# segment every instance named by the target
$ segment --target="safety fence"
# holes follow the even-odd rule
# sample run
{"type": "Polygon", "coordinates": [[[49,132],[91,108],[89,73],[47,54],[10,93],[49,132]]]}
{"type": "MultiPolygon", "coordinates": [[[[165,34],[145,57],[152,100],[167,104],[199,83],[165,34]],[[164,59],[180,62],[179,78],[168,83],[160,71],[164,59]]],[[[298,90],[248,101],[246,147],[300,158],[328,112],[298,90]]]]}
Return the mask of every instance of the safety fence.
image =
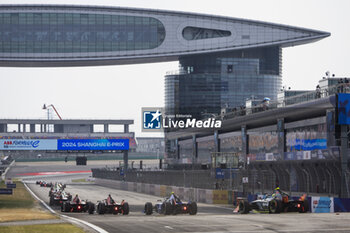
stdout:
{"type": "MultiPolygon", "coordinates": [[[[250,201],[256,200],[260,195],[250,194],[246,196],[241,192],[229,190],[216,190],[193,188],[179,187],[175,186],[129,182],[115,180],[95,178],[95,183],[100,186],[109,187],[116,189],[148,194],[158,197],[165,197],[170,196],[170,192],[174,192],[180,199],[194,201],[202,203],[215,204],[228,204],[232,205],[232,210],[237,205],[239,200],[243,197],[250,201]]],[[[310,212],[316,213],[337,212],[350,212],[350,198],[339,198],[319,196],[310,196],[306,199],[309,202],[310,212]]],[[[298,199],[298,196],[294,196],[293,199],[298,199]]]]}
{"type": "MultiPolygon", "coordinates": [[[[334,196],[338,196],[340,192],[340,169],[337,162],[325,161],[322,163],[308,163],[304,162],[284,163],[272,163],[264,162],[251,164],[247,169],[220,169],[194,170],[165,170],[155,171],[129,170],[126,172],[117,168],[106,168],[92,169],[93,177],[130,182],[175,186],[179,187],[220,190],[232,190],[246,194],[253,193],[258,193],[262,194],[271,192],[274,188],[279,187],[283,190],[287,191],[290,195],[304,193],[315,193],[321,195],[334,196]]],[[[346,176],[347,180],[350,176],[346,176]]]]}

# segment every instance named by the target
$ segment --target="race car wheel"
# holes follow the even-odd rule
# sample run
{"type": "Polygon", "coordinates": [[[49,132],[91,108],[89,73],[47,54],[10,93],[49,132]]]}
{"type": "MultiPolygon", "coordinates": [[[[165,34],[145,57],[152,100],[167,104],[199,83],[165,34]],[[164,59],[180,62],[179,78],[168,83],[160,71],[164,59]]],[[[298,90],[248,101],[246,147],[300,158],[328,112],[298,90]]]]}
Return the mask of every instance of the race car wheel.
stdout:
{"type": "Polygon", "coordinates": [[[146,215],[151,215],[153,212],[152,203],[151,202],[147,202],[145,205],[145,207],[144,211],[146,215]]]}
{"type": "Polygon", "coordinates": [[[128,215],[129,213],[129,206],[127,202],[124,202],[122,206],[123,214],[124,215],[128,215]]]}
{"type": "Polygon", "coordinates": [[[97,213],[102,215],[103,214],[105,213],[105,208],[104,204],[100,202],[97,207],[97,213]]]}
{"type": "Polygon", "coordinates": [[[197,213],[197,203],[195,202],[191,202],[189,206],[189,214],[192,215],[196,215],[197,213]]]}
{"type": "Polygon", "coordinates": [[[282,208],[282,202],[280,200],[274,199],[269,202],[268,210],[269,208],[269,213],[274,213],[272,214],[279,213],[280,213],[282,208]]]}
{"type": "Polygon", "coordinates": [[[169,215],[173,213],[173,209],[174,209],[172,204],[168,202],[165,202],[164,208],[165,206],[164,213],[165,215],[169,215]]]}
{"type": "Polygon", "coordinates": [[[70,204],[66,202],[63,202],[61,205],[61,212],[69,212],[70,208],[70,204]]]}
{"type": "Polygon", "coordinates": [[[54,205],[54,195],[51,195],[50,197],[49,204],[50,206],[54,205]]]}
{"type": "Polygon", "coordinates": [[[88,213],[90,214],[94,214],[95,209],[95,205],[91,202],[86,203],[88,204],[88,213]]]}
{"type": "Polygon", "coordinates": [[[239,203],[239,213],[244,214],[248,214],[250,210],[249,206],[249,202],[245,200],[241,200],[239,203]]]}
{"type": "Polygon", "coordinates": [[[309,211],[309,204],[307,200],[304,200],[300,205],[299,213],[305,213],[309,211]]]}

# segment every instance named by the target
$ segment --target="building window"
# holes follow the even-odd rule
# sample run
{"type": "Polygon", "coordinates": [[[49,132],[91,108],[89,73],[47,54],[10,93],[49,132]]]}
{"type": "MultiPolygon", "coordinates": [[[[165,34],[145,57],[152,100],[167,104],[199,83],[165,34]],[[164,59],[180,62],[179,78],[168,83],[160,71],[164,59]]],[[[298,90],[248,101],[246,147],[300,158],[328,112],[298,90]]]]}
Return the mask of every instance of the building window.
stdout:
{"type": "Polygon", "coordinates": [[[229,31],[224,30],[212,29],[196,27],[185,27],[182,32],[183,36],[186,40],[191,40],[208,39],[215,38],[226,37],[231,36],[231,32],[229,31]]]}
{"type": "Polygon", "coordinates": [[[233,65],[228,65],[227,68],[227,73],[232,73],[233,71],[233,65]]]}

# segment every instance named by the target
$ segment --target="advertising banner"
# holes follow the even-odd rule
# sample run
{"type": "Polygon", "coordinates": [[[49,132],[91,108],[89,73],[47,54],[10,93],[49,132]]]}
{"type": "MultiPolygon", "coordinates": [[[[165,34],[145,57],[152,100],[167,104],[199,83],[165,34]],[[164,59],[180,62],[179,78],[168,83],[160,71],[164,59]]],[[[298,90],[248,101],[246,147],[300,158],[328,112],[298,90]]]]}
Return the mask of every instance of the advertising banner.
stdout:
{"type": "Polygon", "coordinates": [[[290,150],[311,150],[309,151],[320,149],[327,149],[327,139],[322,139],[299,139],[289,140],[290,150]]]}
{"type": "Polygon", "coordinates": [[[224,179],[225,178],[225,174],[223,170],[220,168],[216,168],[215,172],[216,176],[216,179],[224,179]]]}
{"type": "Polygon", "coordinates": [[[57,150],[57,140],[55,139],[0,139],[0,150],[57,150]]]}
{"type": "Polygon", "coordinates": [[[36,150],[57,150],[61,151],[74,150],[129,150],[129,139],[0,139],[0,150],[27,150],[31,151],[36,150]]]}
{"type": "Polygon", "coordinates": [[[312,205],[312,209],[311,209],[313,213],[330,213],[334,212],[334,202],[333,197],[312,197],[311,200],[312,205]]]}
{"type": "Polygon", "coordinates": [[[349,125],[350,123],[350,94],[343,93],[339,93],[338,96],[338,124],[343,125],[349,125]]]}
{"type": "Polygon", "coordinates": [[[58,139],[57,142],[57,150],[128,150],[129,148],[129,139],[58,139]]]}

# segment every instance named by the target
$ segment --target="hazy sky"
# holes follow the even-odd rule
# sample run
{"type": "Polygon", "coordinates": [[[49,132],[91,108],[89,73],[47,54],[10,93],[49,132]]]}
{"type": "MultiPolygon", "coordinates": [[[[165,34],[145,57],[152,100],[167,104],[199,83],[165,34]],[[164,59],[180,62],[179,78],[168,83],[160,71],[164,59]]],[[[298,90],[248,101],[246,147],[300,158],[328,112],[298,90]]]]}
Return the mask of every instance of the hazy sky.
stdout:
{"type": "MultiPolygon", "coordinates": [[[[141,133],[141,107],[164,106],[164,76],[167,71],[176,70],[178,66],[177,62],[167,63],[90,67],[56,68],[12,68],[0,67],[0,118],[45,118],[45,112],[41,109],[43,104],[54,104],[64,119],[135,119],[135,124],[129,130],[136,132],[136,136],[157,136],[157,134],[141,133]]],[[[283,85],[296,89],[314,89],[318,82],[327,70],[339,76],[350,76],[349,60],[350,48],[350,32],[349,28],[350,18],[350,0],[255,0],[178,0],[174,1],[162,0],[94,0],[52,0],[40,1],[0,0],[0,4],[70,4],[120,6],[172,10],[211,14],[257,20],[302,27],[330,32],[330,37],[314,43],[283,49],[283,85]]]]}

